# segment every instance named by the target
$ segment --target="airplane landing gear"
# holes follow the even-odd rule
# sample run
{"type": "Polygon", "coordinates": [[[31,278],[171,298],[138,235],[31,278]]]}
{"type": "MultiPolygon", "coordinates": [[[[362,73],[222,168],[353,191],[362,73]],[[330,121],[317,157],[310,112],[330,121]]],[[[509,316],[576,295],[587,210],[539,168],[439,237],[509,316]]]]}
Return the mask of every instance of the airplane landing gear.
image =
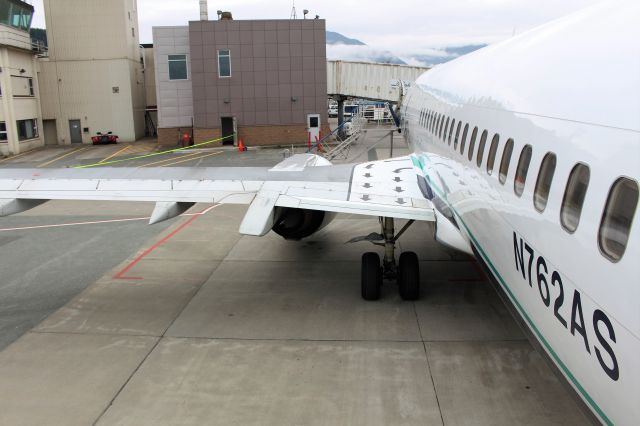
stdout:
{"type": "Polygon", "coordinates": [[[379,299],[382,282],[382,269],[380,265],[380,256],[376,253],[368,252],[363,254],[362,258],[361,281],[361,295],[364,300],[373,301],[379,299]]]}
{"type": "Polygon", "coordinates": [[[372,234],[366,237],[353,239],[352,242],[367,240],[376,245],[383,246],[385,251],[381,266],[379,254],[372,252],[364,253],[362,257],[361,282],[361,290],[362,298],[369,301],[378,300],[380,296],[380,288],[384,279],[397,281],[400,295],[403,300],[417,300],[420,294],[419,273],[419,261],[415,252],[404,252],[400,255],[398,265],[395,260],[395,244],[401,235],[415,222],[410,220],[395,236],[394,218],[380,218],[382,234],[372,234]],[[375,241],[384,240],[384,243],[375,241]]]}

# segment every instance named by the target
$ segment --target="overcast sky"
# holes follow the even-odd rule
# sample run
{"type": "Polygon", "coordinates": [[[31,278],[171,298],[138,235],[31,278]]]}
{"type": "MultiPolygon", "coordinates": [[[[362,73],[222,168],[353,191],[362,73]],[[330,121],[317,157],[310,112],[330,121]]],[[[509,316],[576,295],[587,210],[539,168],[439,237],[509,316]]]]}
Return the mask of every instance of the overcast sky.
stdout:
{"type": "MultiPolygon", "coordinates": [[[[600,0],[391,0],[325,0],[321,1],[297,0],[295,4],[300,19],[303,9],[308,9],[310,18],[317,14],[327,21],[327,29],[358,39],[373,47],[399,53],[410,51],[414,52],[446,46],[495,42],[585,7],[600,0]]],[[[190,20],[199,20],[199,0],[138,0],[140,35],[140,43],[152,43],[151,26],[184,25],[190,20]]],[[[210,19],[216,19],[216,10],[231,11],[235,19],[286,19],[290,17],[293,2],[289,0],[209,0],[210,19]]],[[[33,27],[44,27],[44,14],[41,0],[32,0],[32,4],[36,7],[33,27]]]]}

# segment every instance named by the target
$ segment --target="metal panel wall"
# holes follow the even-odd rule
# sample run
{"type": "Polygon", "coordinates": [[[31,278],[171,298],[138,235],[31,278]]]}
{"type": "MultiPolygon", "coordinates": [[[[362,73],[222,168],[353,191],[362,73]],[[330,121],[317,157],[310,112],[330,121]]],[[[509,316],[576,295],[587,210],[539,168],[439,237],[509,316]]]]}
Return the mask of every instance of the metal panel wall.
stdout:
{"type": "Polygon", "coordinates": [[[156,88],[158,111],[158,128],[183,127],[191,127],[193,114],[193,103],[191,73],[191,62],[189,40],[189,29],[185,26],[179,27],[153,27],[153,34],[156,88]],[[183,55],[187,55],[187,80],[169,80],[168,55],[183,55]]]}
{"type": "Polygon", "coordinates": [[[307,113],[317,113],[321,115],[321,122],[327,123],[326,82],[326,40],[325,21],[321,19],[307,20],[228,20],[191,22],[189,27],[192,58],[195,124],[202,128],[220,128],[221,117],[236,116],[239,126],[282,125],[305,125],[307,113]],[[231,77],[219,77],[217,55],[218,50],[229,50],[231,58],[231,77]]]}

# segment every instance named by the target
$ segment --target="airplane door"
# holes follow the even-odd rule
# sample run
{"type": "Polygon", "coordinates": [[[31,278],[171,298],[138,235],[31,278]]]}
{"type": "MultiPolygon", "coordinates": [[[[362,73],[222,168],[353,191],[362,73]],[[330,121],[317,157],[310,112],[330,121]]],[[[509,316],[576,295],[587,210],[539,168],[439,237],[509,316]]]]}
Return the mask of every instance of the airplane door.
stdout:
{"type": "Polygon", "coordinates": [[[320,114],[307,114],[307,130],[310,135],[311,144],[315,142],[319,139],[320,135],[320,114]]]}

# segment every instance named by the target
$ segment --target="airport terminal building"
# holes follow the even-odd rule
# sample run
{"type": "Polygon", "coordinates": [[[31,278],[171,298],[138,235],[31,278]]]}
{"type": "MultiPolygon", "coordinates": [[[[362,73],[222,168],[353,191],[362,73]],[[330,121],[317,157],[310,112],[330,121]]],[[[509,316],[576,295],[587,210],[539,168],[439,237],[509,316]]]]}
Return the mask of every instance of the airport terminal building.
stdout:
{"type": "Polygon", "coordinates": [[[205,20],[189,22],[189,26],[153,28],[154,56],[156,67],[156,86],[158,110],[158,142],[162,145],[174,145],[182,133],[192,134],[195,143],[236,134],[237,138],[229,137],[226,143],[236,143],[241,138],[246,145],[298,144],[306,142],[310,131],[313,140],[317,134],[328,132],[327,113],[327,81],[326,32],[324,20],[240,20],[222,19],[213,21],[205,20]]]}
{"type": "Polygon", "coordinates": [[[0,155],[14,155],[38,147],[42,145],[41,129],[42,129],[41,102],[38,80],[39,64],[32,48],[29,31],[34,10],[33,6],[18,0],[0,0],[0,155]]]}

